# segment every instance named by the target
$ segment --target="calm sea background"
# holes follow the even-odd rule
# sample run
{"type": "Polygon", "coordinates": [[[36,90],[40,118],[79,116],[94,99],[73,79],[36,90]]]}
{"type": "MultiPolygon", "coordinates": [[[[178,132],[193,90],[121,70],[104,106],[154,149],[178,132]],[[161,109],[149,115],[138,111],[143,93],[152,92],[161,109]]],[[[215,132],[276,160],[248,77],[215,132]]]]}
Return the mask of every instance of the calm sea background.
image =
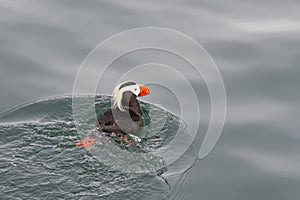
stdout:
{"type": "MultiPolygon", "coordinates": [[[[243,199],[276,200],[286,199],[295,200],[300,198],[300,139],[299,128],[300,108],[299,104],[300,96],[299,90],[300,58],[300,1],[210,1],[206,0],[178,1],[135,1],[119,0],[114,1],[78,0],[26,0],[20,1],[0,0],[0,112],[33,99],[39,99],[49,96],[72,93],[73,83],[79,66],[88,53],[100,42],[114,34],[129,29],[150,26],[170,28],[187,34],[203,45],[216,63],[222,75],[227,92],[228,108],[226,123],[219,141],[209,156],[197,163],[187,175],[187,180],[182,187],[182,195],[184,199],[195,200],[201,199],[224,200],[243,199]]],[[[172,105],[164,106],[171,109],[172,105]]]]}

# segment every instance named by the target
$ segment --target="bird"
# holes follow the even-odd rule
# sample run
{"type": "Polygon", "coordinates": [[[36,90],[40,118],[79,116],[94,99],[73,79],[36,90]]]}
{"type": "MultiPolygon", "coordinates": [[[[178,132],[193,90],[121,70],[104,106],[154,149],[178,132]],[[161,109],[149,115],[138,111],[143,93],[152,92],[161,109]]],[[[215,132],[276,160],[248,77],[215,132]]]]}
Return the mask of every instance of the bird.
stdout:
{"type": "MultiPolygon", "coordinates": [[[[114,90],[112,96],[113,100],[112,109],[106,110],[103,114],[99,116],[97,126],[99,128],[109,136],[116,136],[123,142],[133,144],[132,140],[127,139],[132,138],[137,141],[141,139],[134,135],[140,130],[143,125],[142,118],[142,114],[139,102],[137,98],[145,96],[150,94],[150,89],[142,84],[136,83],[133,81],[126,81],[116,86],[114,90]]],[[[85,148],[89,148],[94,145],[96,139],[87,137],[77,143],[76,146],[85,148]]]]}

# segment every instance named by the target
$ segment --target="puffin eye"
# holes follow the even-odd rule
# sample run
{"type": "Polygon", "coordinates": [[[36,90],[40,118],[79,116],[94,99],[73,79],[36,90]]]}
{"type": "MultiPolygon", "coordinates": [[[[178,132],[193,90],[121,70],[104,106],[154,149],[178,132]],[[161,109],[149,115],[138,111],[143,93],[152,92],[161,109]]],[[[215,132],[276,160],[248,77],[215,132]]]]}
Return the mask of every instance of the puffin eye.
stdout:
{"type": "Polygon", "coordinates": [[[134,91],[137,91],[137,88],[135,88],[134,91]]]}

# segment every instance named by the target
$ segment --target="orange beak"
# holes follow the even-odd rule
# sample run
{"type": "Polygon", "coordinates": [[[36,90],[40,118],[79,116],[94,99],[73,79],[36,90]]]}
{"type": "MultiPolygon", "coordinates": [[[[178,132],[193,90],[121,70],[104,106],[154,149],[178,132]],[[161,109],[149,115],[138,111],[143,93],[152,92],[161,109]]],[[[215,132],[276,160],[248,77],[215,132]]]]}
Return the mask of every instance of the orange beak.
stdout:
{"type": "Polygon", "coordinates": [[[144,86],[140,86],[140,92],[138,96],[145,96],[149,94],[150,94],[150,89],[148,87],[144,86]]]}

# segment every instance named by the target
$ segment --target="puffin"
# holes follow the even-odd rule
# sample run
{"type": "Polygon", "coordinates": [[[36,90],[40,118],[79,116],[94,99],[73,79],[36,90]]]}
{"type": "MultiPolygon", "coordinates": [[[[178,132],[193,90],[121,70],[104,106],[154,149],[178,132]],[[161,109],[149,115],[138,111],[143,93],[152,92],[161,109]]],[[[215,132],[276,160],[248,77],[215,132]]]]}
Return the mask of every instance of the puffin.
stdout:
{"type": "MultiPolygon", "coordinates": [[[[132,139],[136,141],[140,142],[140,138],[134,135],[139,131],[143,125],[142,118],[142,114],[139,102],[137,98],[145,96],[150,94],[150,89],[144,85],[130,81],[126,81],[116,86],[113,92],[112,98],[113,100],[111,109],[105,111],[98,119],[97,128],[99,128],[108,136],[112,137],[117,136],[122,143],[129,144],[132,146],[134,146],[132,139]]],[[[85,137],[75,145],[83,148],[90,148],[96,142],[95,138],[85,137]]]]}

